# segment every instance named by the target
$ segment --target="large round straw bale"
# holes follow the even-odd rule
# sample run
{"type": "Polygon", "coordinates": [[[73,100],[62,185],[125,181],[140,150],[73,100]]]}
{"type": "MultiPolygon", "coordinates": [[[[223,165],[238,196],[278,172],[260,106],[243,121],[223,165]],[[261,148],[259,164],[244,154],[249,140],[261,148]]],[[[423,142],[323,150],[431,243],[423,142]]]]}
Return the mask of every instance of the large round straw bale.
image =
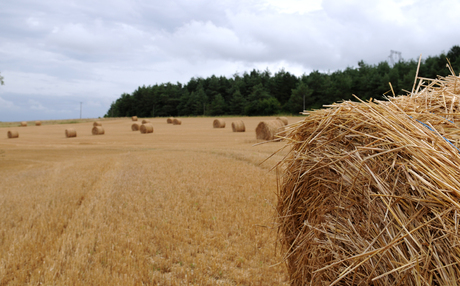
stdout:
{"type": "Polygon", "coordinates": [[[225,128],[225,121],[222,119],[215,119],[213,122],[213,128],[225,128]]]}
{"type": "Polygon", "coordinates": [[[283,122],[279,120],[269,120],[267,121],[261,121],[256,128],[256,137],[257,139],[268,140],[273,140],[275,139],[277,134],[283,131],[284,131],[284,126],[285,126],[283,122]]]}
{"type": "Polygon", "coordinates": [[[173,117],[169,117],[167,120],[168,125],[169,124],[172,124],[174,119],[173,117]]]}
{"type": "Polygon", "coordinates": [[[245,126],[243,121],[241,120],[237,120],[239,121],[232,122],[232,128],[233,132],[245,132],[245,126]]]}
{"type": "Polygon", "coordinates": [[[26,127],[27,126],[27,122],[25,121],[24,121],[20,123],[21,128],[22,127],[26,127]]]}
{"type": "Polygon", "coordinates": [[[138,117],[136,116],[132,116],[132,121],[138,121],[138,117]]]}
{"type": "Polygon", "coordinates": [[[460,207],[460,156],[457,141],[459,137],[454,122],[460,118],[459,77],[451,77],[429,85],[418,94],[405,97],[390,98],[390,102],[344,102],[325,109],[312,111],[305,119],[291,125],[285,136],[291,151],[279,164],[281,172],[277,209],[278,215],[279,235],[283,248],[291,285],[460,285],[460,249],[459,221],[460,207]],[[432,112],[436,107],[443,107],[439,115],[432,112]]]}
{"type": "Polygon", "coordinates": [[[105,132],[102,126],[94,126],[92,130],[92,134],[95,135],[103,135],[105,132]]]}
{"type": "Polygon", "coordinates": [[[181,120],[176,118],[174,118],[173,121],[173,125],[181,125],[181,120]]]}
{"type": "Polygon", "coordinates": [[[146,119],[143,119],[142,122],[142,124],[149,123],[150,123],[150,120],[146,119]]]}
{"type": "Polygon", "coordinates": [[[287,117],[278,117],[275,119],[280,120],[284,123],[284,125],[288,125],[288,121],[287,117]]]}
{"type": "Polygon", "coordinates": [[[65,130],[65,134],[67,138],[73,137],[77,137],[77,135],[76,130],[72,128],[69,128],[65,130]]]}
{"type": "Polygon", "coordinates": [[[140,125],[140,132],[144,134],[147,133],[153,133],[154,130],[152,125],[148,123],[147,123],[140,125]]]}
{"type": "Polygon", "coordinates": [[[93,123],[93,127],[98,126],[102,126],[102,123],[100,121],[96,121],[93,123]]]}
{"type": "Polygon", "coordinates": [[[14,130],[9,130],[7,133],[8,138],[18,138],[19,136],[18,131],[14,130]]]}
{"type": "Polygon", "coordinates": [[[132,131],[139,131],[140,125],[139,123],[134,123],[131,125],[132,131]]]}
{"type": "Polygon", "coordinates": [[[35,125],[37,126],[41,126],[42,122],[41,124],[41,121],[35,121],[35,125]]]}

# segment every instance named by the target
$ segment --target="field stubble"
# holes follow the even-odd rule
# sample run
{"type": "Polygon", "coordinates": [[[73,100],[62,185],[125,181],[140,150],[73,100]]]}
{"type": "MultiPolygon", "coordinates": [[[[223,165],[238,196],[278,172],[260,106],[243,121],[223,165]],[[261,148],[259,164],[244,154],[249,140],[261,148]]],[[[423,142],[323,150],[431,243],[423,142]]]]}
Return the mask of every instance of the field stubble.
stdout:
{"type": "MultiPolygon", "coordinates": [[[[72,124],[79,134],[77,138],[64,138],[65,123],[20,129],[21,135],[19,139],[0,139],[0,216],[0,285],[208,285],[287,285],[287,272],[275,247],[277,233],[273,224],[276,186],[275,172],[267,172],[283,154],[278,154],[260,166],[260,162],[282,146],[282,142],[254,146],[256,124],[265,118],[243,118],[247,128],[246,133],[232,133],[231,128],[213,129],[211,118],[185,118],[180,126],[168,125],[165,119],[150,119],[155,129],[153,134],[144,135],[131,131],[131,119],[119,119],[102,122],[107,134],[100,136],[91,136],[91,122],[72,124]]],[[[8,128],[0,128],[5,135],[8,128]]]]}

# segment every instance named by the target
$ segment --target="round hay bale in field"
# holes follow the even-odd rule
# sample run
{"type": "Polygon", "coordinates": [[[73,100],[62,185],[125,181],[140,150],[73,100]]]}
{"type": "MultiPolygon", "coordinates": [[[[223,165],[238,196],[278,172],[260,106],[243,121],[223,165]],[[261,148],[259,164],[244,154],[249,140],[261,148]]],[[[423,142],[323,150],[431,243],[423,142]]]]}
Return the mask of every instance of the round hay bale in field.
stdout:
{"type": "Polygon", "coordinates": [[[102,126],[102,123],[100,121],[96,121],[93,123],[93,127],[100,126],[102,126]]]}
{"type": "Polygon", "coordinates": [[[20,126],[23,127],[27,127],[27,123],[28,122],[24,121],[20,123],[20,126]]]}
{"type": "Polygon", "coordinates": [[[391,98],[387,101],[361,102],[348,101],[310,112],[308,117],[291,125],[285,135],[290,151],[279,164],[280,170],[277,210],[280,241],[283,249],[291,285],[458,285],[460,269],[459,232],[460,196],[460,158],[458,142],[459,137],[454,121],[459,120],[460,100],[460,77],[450,84],[442,81],[436,84],[429,84],[419,93],[412,96],[391,98]],[[441,115],[432,112],[432,107],[443,106],[441,115]]]}
{"type": "Polygon", "coordinates": [[[139,131],[140,125],[139,123],[134,123],[131,125],[132,131],[139,131]]]}
{"type": "Polygon", "coordinates": [[[222,119],[215,119],[213,122],[213,128],[225,128],[225,121],[222,119]]]}
{"type": "Polygon", "coordinates": [[[233,132],[245,132],[245,126],[243,121],[241,120],[233,122],[232,123],[232,128],[233,132]]]}
{"type": "Polygon", "coordinates": [[[149,133],[153,133],[154,130],[152,125],[148,123],[144,124],[143,123],[140,127],[140,132],[144,134],[149,133]]]}
{"type": "Polygon", "coordinates": [[[256,137],[257,139],[266,140],[273,140],[277,137],[275,136],[279,136],[282,134],[280,133],[284,131],[284,126],[285,126],[283,122],[279,120],[269,120],[267,121],[261,121],[256,128],[256,137]]]}
{"type": "Polygon", "coordinates": [[[103,135],[105,132],[103,127],[101,126],[94,126],[92,130],[92,134],[95,135],[103,135]]]}
{"type": "Polygon", "coordinates": [[[275,119],[280,120],[284,123],[284,125],[288,125],[288,121],[287,117],[278,117],[275,119]]]}
{"type": "Polygon", "coordinates": [[[174,118],[173,121],[173,125],[181,125],[181,120],[176,118],[174,118]]]}
{"type": "Polygon", "coordinates": [[[77,137],[77,135],[76,130],[72,128],[69,128],[65,130],[65,134],[67,138],[76,137],[77,137]]]}
{"type": "Polygon", "coordinates": [[[136,116],[132,116],[132,121],[138,121],[138,117],[136,116]]]}
{"type": "Polygon", "coordinates": [[[18,131],[14,130],[9,130],[7,133],[8,138],[18,138],[19,136],[19,135],[18,131]]]}
{"type": "Polygon", "coordinates": [[[35,121],[35,125],[37,126],[41,126],[42,122],[41,124],[41,121],[35,121]]]}
{"type": "Polygon", "coordinates": [[[146,119],[143,119],[142,122],[142,124],[150,123],[150,120],[146,119]]]}
{"type": "Polygon", "coordinates": [[[167,120],[168,125],[169,124],[172,124],[174,119],[173,117],[169,117],[167,120]]]}

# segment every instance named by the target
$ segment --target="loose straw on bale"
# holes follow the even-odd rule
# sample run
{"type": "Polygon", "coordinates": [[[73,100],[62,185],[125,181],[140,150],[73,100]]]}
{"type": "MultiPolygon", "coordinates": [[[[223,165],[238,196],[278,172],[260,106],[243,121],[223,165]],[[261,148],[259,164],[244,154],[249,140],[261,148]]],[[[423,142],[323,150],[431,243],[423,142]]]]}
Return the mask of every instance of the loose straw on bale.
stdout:
{"type": "Polygon", "coordinates": [[[102,123],[100,121],[96,121],[93,123],[93,127],[100,126],[102,126],[102,123]]]}
{"type": "Polygon", "coordinates": [[[150,120],[146,119],[143,119],[142,122],[142,124],[149,123],[150,123],[150,120]]]}
{"type": "Polygon", "coordinates": [[[24,121],[20,123],[20,126],[23,127],[27,127],[27,122],[24,121]]]}
{"type": "Polygon", "coordinates": [[[42,122],[41,124],[41,121],[35,121],[35,125],[37,126],[41,126],[42,122]]]}
{"type": "Polygon", "coordinates": [[[181,120],[176,118],[174,118],[173,121],[173,125],[181,125],[181,120]]]}
{"type": "Polygon", "coordinates": [[[18,138],[19,136],[18,131],[14,130],[11,131],[11,130],[7,132],[8,139],[9,138],[18,138]]]}
{"type": "Polygon", "coordinates": [[[137,116],[132,116],[132,121],[138,121],[138,120],[137,116]]]}
{"type": "Polygon", "coordinates": [[[243,121],[239,120],[239,121],[232,122],[232,128],[233,132],[245,132],[245,126],[243,121]]]}
{"type": "Polygon", "coordinates": [[[287,117],[278,117],[275,119],[280,120],[284,123],[284,125],[288,125],[288,121],[287,117]]]}
{"type": "Polygon", "coordinates": [[[168,125],[169,124],[172,124],[174,119],[173,117],[169,117],[167,120],[168,125]]]}
{"type": "Polygon", "coordinates": [[[69,128],[65,130],[65,134],[67,138],[73,137],[77,137],[77,134],[75,129],[69,128]]]}
{"type": "Polygon", "coordinates": [[[365,102],[345,102],[333,105],[326,109],[313,111],[303,120],[288,127],[285,137],[291,152],[280,162],[281,173],[277,207],[279,227],[279,237],[285,251],[285,258],[292,285],[460,285],[460,158],[458,144],[460,131],[455,124],[460,120],[460,77],[451,76],[419,85],[423,88],[416,95],[391,98],[387,101],[365,102]]]}
{"type": "Polygon", "coordinates": [[[131,125],[132,131],[139,131],[140,125],[141,124],[135,123],[134,123],[131,125]]]}
{"type": "Polygon", "coordinates": [[[92,130],[92,134],[95,135],[103,135],[105,132],[102,126],[94,126],[92,130]]]}
{"type": "Polygon", "coordinates": [[[152,125],[147,123],[146,124],[142,124],[140,127],[140,132],[144,134],[147,133],[153,133],[154,130],[152,125]]]}
{"type": "Polygon", "coordinates": [[[225,128],[225,121],[222,119],[215,119],[213,122],[213,128],[225,128]]]}
{"type": "Polygon", "coordinates": [[[256,128],[256,137],[257,139],[268,140],[274,140],[279,133],[283,131],[284,131],[284,126],[285,126],[283,122],[279,120],[270,120],[266,121],[261,121],[256,128]]]}

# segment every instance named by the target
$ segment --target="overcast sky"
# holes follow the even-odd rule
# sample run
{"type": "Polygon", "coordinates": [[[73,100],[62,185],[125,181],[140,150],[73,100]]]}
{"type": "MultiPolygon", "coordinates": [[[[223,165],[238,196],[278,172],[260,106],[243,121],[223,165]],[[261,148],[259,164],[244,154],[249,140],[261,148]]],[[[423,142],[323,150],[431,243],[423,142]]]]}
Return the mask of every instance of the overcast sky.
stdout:
{"type": "Polygon", "coordinates": [[[103,117],[112,102],[123,93],[132,93],[138,86],[169,82],[187,83],[191,77],[208,77],[212,75],[231,77],[233,73],[268,68],[273,74],[282,68],[299,76],[312,70],[331,71],[356,66],[359,59],[371,64],[387,60],[391,50],[401,51],[403,59],[417,59],[421,53],[424,57],[447,52],[453,45],[460,45],[460,1],[456,0],[362,0],[167,0],[16,0],[12,1],[2,0],[0,6],[0,73],[4,78],[5,85],[0,86],[0,121],[11,121],[80,118],[80,101],[83,107],[83,118],[103,117]]]}

